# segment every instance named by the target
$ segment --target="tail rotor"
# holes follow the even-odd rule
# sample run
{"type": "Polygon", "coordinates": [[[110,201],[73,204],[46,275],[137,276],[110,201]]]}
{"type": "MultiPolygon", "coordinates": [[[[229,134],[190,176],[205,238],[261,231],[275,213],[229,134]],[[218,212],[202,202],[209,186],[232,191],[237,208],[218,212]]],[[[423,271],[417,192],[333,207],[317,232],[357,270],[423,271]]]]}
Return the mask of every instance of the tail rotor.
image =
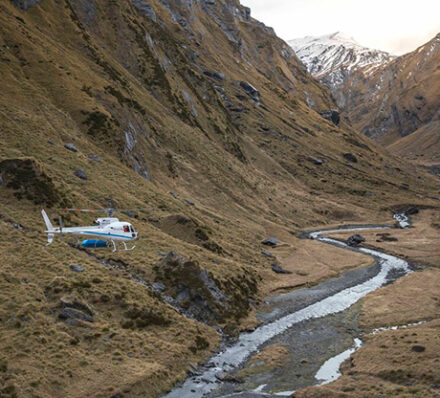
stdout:
{"type": "Polygon", "coordinates": [[[48,234],[48,241],[47,246],[51,244],[53,241],[54,237],[54,233],[55,229],[52,224],[44,209],[41,212],[47,228],[45,232],[48,234]]]}

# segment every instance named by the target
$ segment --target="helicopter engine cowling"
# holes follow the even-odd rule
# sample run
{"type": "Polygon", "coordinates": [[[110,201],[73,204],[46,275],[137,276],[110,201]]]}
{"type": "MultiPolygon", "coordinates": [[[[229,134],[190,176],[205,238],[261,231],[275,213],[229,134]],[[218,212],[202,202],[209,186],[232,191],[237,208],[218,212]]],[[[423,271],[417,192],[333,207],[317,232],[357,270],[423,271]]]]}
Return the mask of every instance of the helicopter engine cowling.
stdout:
{"type": "Polygon", "coordinates": [[[85,247],[86,248],[104,248],[108,246],[108,242],[100,240],[84,240],[83,242],[82,240],[81,246],[85,247]]]}
{"type": "Polygon", "coordinates": [[[119,222],[119,219],[117,218],[109,217],[105,217],[103,218],[98,218],[95,220],[95,224],[100,225],[107,225],[115,222],[119,222]]]}

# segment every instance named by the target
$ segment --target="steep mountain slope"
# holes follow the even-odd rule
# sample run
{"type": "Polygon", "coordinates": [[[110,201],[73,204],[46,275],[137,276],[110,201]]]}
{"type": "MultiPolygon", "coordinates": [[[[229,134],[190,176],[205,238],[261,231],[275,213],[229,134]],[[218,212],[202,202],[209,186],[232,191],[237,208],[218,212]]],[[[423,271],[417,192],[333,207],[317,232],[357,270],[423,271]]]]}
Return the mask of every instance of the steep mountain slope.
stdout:
{"type": "Polygon", "coordinates": [[[386,144],[391,143],[414,132],[421,127],[440,119],[440,34],[433,39],[413,52],[397,58],[387,65],[380,67],[367,77],[359,75],[353,76],[347,81],[344,89],[345,109],[355,127],[365,134],[386,144]]]}
{"type": "MultiPolygon", "coordinates": [[[[422,158],[421,148],[432,153],[438,152],[436,143],[438,134],[437,123],[439,119],[440,87],[440,35],[411,53],[396,58],[387,53],[362,47],[352,39],[339,33],[320,37],[307,37],[290,41],[289,43],[311,74],[330,88],[337,102],[354,127],[366,135],[387,145],[421,129],[414,137],[402,140],[389,148],[401,155],[422,158]]],[[[427,160],[431,154],[426,153],[427,160]]]]}
{"type": "MultiPolygon", "coordinates": [[[[0,2],[0,221],[2,253],[0,307],[0,386],[2,395],[26,397],[108,397],[113,395],[154,397],[184,377],[191,364],[206,358],[219,342],[219,328],[234,334],[257,304],[274,259],[262,254],[261,240],[271,234],[289,242],[294,253],[299,240],[291,234],[306,226],[346,220],[362,222],[389,216],[390,209],[402,203],[437,204],[434,181],[394,157],[341,121],[338,125],[326,119],[334,106],[329,91],[309,75],[290,48],[235,0],[130,1],[16,0],[0,2]],[[40,210],[43,205],[56,222],[60,206],[104,208],[110,196],[118,208],[141,209],[127,215],[141,234],[135,251],[119,253],[78,250],[74,241],[65,240],[46,247],[40,210]]],[[[85,214],[63,214],[66,225],[84,225],[93,221],[85,214]]]]}
{"type": "MultiPolygon", "coordinates": [[[[368,48],[360,45],[352,38],[347,36],[340,32],[318,37],[309,36],[292,40],[288,42],[299,58],[306,66],[309,72],[316,78],[331,88],[335,96],[339,100],[339,91],[349,76],[360,70],[367,76],[378,67],[388,63],[395,57],[383,51],[368,48]]],[[[339,106],[344,106],[344,103],[338,102],[339,106]]]]}
{"type": "Polygon", "coordinates": [[[422,126],[413,133],[394,142],[388,147],[390,151],[410,160],[414,163],[428,168],[430,172],[436,175],[440,175],[440,120],[436,120],[422,126]]]}

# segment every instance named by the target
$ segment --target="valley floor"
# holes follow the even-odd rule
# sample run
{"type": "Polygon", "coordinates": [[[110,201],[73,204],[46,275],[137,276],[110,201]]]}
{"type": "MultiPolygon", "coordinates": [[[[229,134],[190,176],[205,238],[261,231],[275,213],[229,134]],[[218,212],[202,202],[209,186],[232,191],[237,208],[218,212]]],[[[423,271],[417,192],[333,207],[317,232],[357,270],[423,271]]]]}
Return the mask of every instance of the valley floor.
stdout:
{"type": "MultiPolygon", "coordinates": [[[[440,230],[439,226],[440,214],[439,210],[426,210],[413,217],[413,226],[406,230],[390,230],[388,235],[381,235],[387,231],[370,231],[361,234],[367,239],[366,244],[384,251],[404,257],[418,264],[426,264],[426,267],[420,265],[417,271],[366,296],[362,302],[360,325],[365,331],[364,346],[355,353],[343,365],[342,370],[343,376],[333,383],[317,388],[312,387],[295,393],[295,397],[370,397],[374,396],[421,397],[438,397],[440,393],[440,374],[438,370],[440,361],[440,245],[440,230]],[[423,321],[421,324],[395,330],[388,330],[372,333],[376,328],[410,324],[423,321]]],[[[339,232],[331,235],[340,239],[346,239],[350,234],[346,232],[339,232]]]]}

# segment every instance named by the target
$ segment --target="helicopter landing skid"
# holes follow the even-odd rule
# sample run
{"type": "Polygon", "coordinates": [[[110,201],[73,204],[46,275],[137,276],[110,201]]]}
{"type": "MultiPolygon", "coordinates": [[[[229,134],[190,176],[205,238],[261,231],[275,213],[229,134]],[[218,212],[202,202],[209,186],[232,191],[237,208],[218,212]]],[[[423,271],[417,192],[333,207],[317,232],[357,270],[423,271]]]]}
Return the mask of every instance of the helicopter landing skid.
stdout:
{"type": "Polygon", "coordinates": [[[118,250],[116,244],[114,240],[111,240],[112,244],[113,244],[113,248],[112,252],[123,251],[131,251],[137,246],[135,245],[134,245],[130,248],[127,247],[126,242],[123,241],[124,249],[122,250],[118,250]]]}

